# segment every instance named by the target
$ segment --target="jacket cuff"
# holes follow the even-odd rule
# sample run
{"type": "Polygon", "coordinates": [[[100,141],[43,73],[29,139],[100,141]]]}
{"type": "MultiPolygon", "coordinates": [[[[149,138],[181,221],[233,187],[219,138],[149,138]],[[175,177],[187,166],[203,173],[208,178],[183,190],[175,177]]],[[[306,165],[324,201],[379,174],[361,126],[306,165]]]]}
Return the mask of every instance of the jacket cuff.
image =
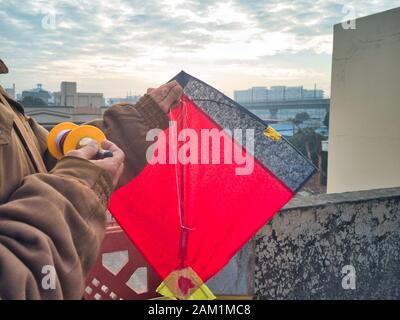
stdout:
{"type": "Polygon", "coordinates": [[[169,119],[167,115],[159,106],[153,99],[150,95],[146,94],[136,103],[135,108],[142,118],[145,124],[150,128],[155,128],[166,129],[169,123],[169,119]]]}
{"type": "Polygon", "coordinates": [[[103,207],[107,209],[110,198],[113,191],[113,182],[111,176],[102,168],[85,159],[72,156],[66,156],[59,160],[50,173],[60,176],[72,177],[88,187],[97,195],[103,207]]]}

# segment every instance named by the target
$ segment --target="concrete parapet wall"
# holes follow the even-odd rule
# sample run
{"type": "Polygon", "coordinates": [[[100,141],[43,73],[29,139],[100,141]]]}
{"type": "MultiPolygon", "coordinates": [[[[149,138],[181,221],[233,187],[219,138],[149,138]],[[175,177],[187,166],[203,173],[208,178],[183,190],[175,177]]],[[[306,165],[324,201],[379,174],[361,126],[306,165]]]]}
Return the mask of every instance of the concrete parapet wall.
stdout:
{"type": "Polygon", "coordinates": [[[255,237],[255,267],[254,280],[255,296],[264,299],[400,299],[400,188],[374,190],[314,196],[294,199],[283,209],[255,237]],[[344,266],[354,266],[356,289],[343,289],[342,281],[346,274],[341,273],[344,266]]]}

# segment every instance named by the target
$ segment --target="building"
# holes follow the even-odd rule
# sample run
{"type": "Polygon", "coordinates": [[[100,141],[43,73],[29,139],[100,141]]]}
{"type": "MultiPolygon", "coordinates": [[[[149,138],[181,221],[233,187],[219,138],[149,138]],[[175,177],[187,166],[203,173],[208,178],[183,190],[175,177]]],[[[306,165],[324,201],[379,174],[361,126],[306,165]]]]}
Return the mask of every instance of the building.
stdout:
{"type": "Polygon", "coordinates": [[[140,95],[128,95],[124,98],[111,98],[107,99],[107,101],[106,105],[110,106],[117,103],[127,103],[134,104],[138,102],[141,97],[140,95]]]}
{"type": "Polygon", "coordinates": [[[284,86],[271,86],[270,91],[269,89],[268,95],[269,101],[280,101],[284,100],[285,96],[285,91],[286,87],[284,86]]]}
{"type": "Polygon", "coordinates": [[[29,97],[35,99],[39,99],[43,101],[46,105],[51,103],[52,101],[52,96],[50,92],[46,90],[43,89],[43,85],[41,84],[37,84],[37,87],[33,89],[29,90],[24,90],[22,93],[21,98],[22,102],[24,99],[29,97]]]}
{"type": "Polygon", "coordinates": [[[61,92],[54,92],[54,103],[51,105],[25,105],[25,111],[27,115],[33,117],[38,122],[48,129],[61,122],[69,121],[77,124],[81,124],[96,119],[101,118],[103,113],[107,110],[102,93],[85,93],[77,92],[77,82],[61,82],[61,92]]]}
{"type": "Polygon", "coordinates": [[[320,89],[307,90],[300,86],[286,87],[288,86],[272,86],[268,89],[267,87],[255,87],[245,90],[238,90],[234,91],[234,100],[262,119],[269,123],[273,123],[280,122],[278,130],[282,129],[282,134],[289,135],[293,134],[293,125],[290,121],[299,113],[307,112],[311,118],[307,125],[314,127],[321,127],[329,108],[329,99],[324,99],[324,91],[320,89]]]}
{"type": "Polygon", "coordinates": [[[234,91],[234,100],[240,104],[243,103],[251,103],[252,101],[252,90],[250,89],[246,90],[240,90],[234,91]]]}
{"type": "Polygon", "coordinates": [[[62,82],[61,85],[60,92],[55,92],[54,94],[55,104],[61,106],[71,106],[77,108],[85,107],[94,108],[99,108],[105,105],[105,101],[102,93],[83,93],[77,91],[77,82],[62,82]]]}
{"type": "Polygon", "coordinates": [[[5,90],[9,96],[10,96],[15,99],[16,97],[16,88],[14,83],[12,87],[13,88],[5,88],[5,90]]]}
{"type": "Polygon", "coordinates": [[[286,87],[284,92],[285,92],[284,100],[301,100],[303,97],[303,88],[302,86],[298,86],[296,87],[286,87]]]}
{"type": "Polygon", "coordinates": [[[400,187],[400,92],[399,88],[400,78],[400,7],[391,10],[365,17],[356,20],[356,29],[344,29],[341,24],[335,25],[333,51],[331,101],[329,132],[328,173],[327,189],[329,193],[396,187],[400,187]]]}
{"type": "Polygon", "coordinates": [[[99,108],[80,107],[76,108],[72,106],[58,106],[53,105],[49,106],[24,106],[25,114],[33,118],[39,123],[49,130],[57,124],[61,122],[71,122],[75,123],[79,125],[92,120],[102,118],[103,113],[109,108],[104,106],[99,108]]]}
{"type": "Polygon", "coordinates": [[[259,103],[271,101],[284,101],[288,100],[291,101],[313,99],[324,99],[324,91],[320,89],[315,88],[311,90],[305,89],[301,86],[295,86],[291,87],[283,86],[271,86],[270,89],[263,87],[253,87],[249,89],[245,90],[234,90],[234,100],[240,104],[259,103]]]}
{"type": "Polygon", "coordinates": [[[303,89],[302,96],[303,99],[323,99],[324,97],[324,91],[319,89],[315,89],[311,90],[303,89]]]}
{"type": "Polygon", "coordinates": [[[268,90],[264,87],[253,87],[251,90],[252,98],[252,102],[263,102],[268,100],[268,90]]]}

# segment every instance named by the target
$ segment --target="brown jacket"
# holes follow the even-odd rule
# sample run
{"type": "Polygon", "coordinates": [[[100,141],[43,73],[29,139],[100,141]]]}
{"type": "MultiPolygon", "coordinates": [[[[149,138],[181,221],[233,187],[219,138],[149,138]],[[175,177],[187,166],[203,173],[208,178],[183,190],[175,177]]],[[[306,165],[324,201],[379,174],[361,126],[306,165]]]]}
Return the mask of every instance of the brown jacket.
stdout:
{"type": "MultiPolygon", "coordinates": [[[[0,299],[81,299],[83,292],[85,278],[96,258],[103,236],[105,224],[105,212],[112,190],[112,182],[110,176],[99,167],[86,160],[73,157],[65,157],[56,163],[46,152],[47,131],[24,113],[22,106],[8,96],[0,86],[0,299]],[[56,289],[45,289],[50,270],[56,270],[56,289]]],[[[146,163],[145,152],[148,145],[144,139],[148,130],[154,128],[165,128],[168,124],[168,118],[150,96],[146,95],[135,105],[116,105],[106,111],[102,120],[98,120],[91,123],[102,129],[110,140],[117,144],[125,153],[125,171],[123,175],[126,182],[137,175],[146,163]]]]}

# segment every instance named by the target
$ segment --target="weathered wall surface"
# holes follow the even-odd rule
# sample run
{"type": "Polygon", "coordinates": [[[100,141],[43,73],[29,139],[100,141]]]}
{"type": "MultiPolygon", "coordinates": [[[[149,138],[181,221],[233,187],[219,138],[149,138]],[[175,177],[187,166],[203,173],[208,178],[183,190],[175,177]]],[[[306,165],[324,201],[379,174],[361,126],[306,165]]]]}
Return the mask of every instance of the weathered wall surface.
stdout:
{"type": "Polygon", "coordinates": [[[241,249],[221,271],[207,282],[207,285],[215,295],[220,295],[253,296],[254,292],[254,247],[253,242],[250,242],[241,249]]]}
{"type": "Polygon", "coordinates": [[[294,199],[267,225],[255,237],[255,293],[258,298],[269,299],[400,299],[400,188],[377,190],[314,196],[294,199]],[[345,290],[342,286],[342,279],[345,275],[340,272],[345,265],[351,265],[355,268],[356,289],[345,290]]]}
{"type": "Polygon", "coordinates": [[[400,92],[399,88],[400,78],[400,7],[388,11],[357,19],[355,29],[344,29],[341,24],[335,25],[333,48],[330,115],[327,189],[329,193],[396,187],[400,187],[400,128],[399,124],[400,112],[400,92]]]}

